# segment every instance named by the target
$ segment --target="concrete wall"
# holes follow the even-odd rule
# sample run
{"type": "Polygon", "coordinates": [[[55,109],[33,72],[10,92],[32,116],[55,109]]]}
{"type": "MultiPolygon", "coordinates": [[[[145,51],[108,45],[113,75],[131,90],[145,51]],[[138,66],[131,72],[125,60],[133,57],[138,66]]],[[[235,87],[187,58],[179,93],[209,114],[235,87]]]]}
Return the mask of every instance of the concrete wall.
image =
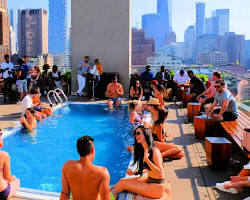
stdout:
{"type": "Polygon", "coordinates": [[[72,91],[75,92],[78,86],[77,81],[77,66],[84,57],[84,56],[88,55],[92,58],[99,58],[104,68],[104,72],[119,72],[120,76],[120,81],[123,85],[126,91],[127,91],[129,83],[129,78],[131,62],[131,30],[130,22],[131,18],[130,13],[130,0],[73,0],[72,3],[72,91]]]}

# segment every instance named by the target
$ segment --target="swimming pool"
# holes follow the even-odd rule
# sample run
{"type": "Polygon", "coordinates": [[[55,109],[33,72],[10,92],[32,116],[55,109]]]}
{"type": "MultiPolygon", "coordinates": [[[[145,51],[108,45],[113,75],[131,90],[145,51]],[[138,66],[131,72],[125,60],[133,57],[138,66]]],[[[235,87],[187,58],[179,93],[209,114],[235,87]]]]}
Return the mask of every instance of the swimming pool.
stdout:
{"type": "Polygon", "coordinates": [[[8,152],[11,157],[11,169],[13,174],[20,178],[21,182],[21,187],[57,192],[61,192],[61,169],[65,161],[79,159],[76,147],[76,140],[80,137],[87,134],[93,137],[94,139],[96,153],[94,163],[100,165],[107,167],[110,173],[111,179],[111,184],[115,184],[119,179],[125,176],[125,172],[128,166],[131,157],[126,150],[126,146],[133,143],[132,129],[129,124],[127,106],[121,106],[117,111],[111,112],[105,110],[106,105],[86,104],[69,104],[69,107],[57,109],[54,113],[56,117],[51,117],[42,123],[38,123],[36,134],[29,134],[23,131],[18,131],[4,139],[5,144],[3,150],[8,152]]]}

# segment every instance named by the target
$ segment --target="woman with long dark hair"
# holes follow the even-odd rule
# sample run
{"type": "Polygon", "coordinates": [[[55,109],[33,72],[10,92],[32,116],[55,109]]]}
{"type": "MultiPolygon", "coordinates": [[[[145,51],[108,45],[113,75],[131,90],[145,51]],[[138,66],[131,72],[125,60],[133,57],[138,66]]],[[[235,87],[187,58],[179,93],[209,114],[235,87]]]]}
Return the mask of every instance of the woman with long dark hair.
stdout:
{"type": "Polygon", "coordinates": [[[143,90],[139,80],[136,80],[135,85],[134,83],[130,89],[130,92],[131,100],[141,100],[143,95],[143,90]]]}
{"type": "Polygon", "coordinates": [[[152,136],[151,131],[143,126],[140,126],[135,129],[134,134],[135,138],[134,145],[134,160],[133,165],[137,166],[135,171],[127,170],[127,175],[140,175],[140,177],[126,178],[122,179],[115,185],[111,191],[112,191],[115,197],[118,194],[123,191],[127,191],[148,197],[153,198],[161,198],[164,194],[165,190],[164,181],[164,177],[163,162],[161,154],[159,150],[155,147],[152,136]],[[145,172],[149,173],[147,177],[141,175],[145,172]]]}
{"type": "Polygon", "coordinates": [[[148,110],[150,111],[152,118],[154,122],[151,128],[155,146],[159,149],[162,154],[162,157],[165,158],[170,158],[177,159],[182,157],[185,155],[182,153],[182,149],[177,146],[177,145],[164,142],[164,137],[166,137],[166,135],[164,129],[165,129],[164,124],[168,114],[168,112],[159,108],[159,106],[160,104],[158,99],[152,98],[151,100],[150,98],[148,110]]]}

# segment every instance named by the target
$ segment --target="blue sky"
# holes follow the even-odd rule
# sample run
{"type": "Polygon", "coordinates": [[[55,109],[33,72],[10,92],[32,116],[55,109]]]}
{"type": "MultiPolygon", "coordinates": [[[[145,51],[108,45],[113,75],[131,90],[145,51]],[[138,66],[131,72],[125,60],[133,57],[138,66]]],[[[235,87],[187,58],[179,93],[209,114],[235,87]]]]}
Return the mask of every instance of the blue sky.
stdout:
{"type": "MultiPolygon", "coordinates": [[[[250,0],[203,0],[206,4],[206,16],[210,17],[212,10],[216,9],[229,8],[230,10],[230,31],[236,32],[238,34],[246,34],[246,39],[250,39],[250,11],[249,13],[250,5],[250,0]]],[[[187,27],[195,23],[195,0],[173,0],[173,29],[177,35],[177,41],[183,41],[184,36],[184,32],[187,27]]],[[[141,15],[147,13],[152,13],[156,12],[156,4],[157,0],[132,0],[132,25],[140,27],[141,23],[141,15]]],[[[8,0],[8,8],[44,8],[48,9],[48,0],[8,0]]]]}

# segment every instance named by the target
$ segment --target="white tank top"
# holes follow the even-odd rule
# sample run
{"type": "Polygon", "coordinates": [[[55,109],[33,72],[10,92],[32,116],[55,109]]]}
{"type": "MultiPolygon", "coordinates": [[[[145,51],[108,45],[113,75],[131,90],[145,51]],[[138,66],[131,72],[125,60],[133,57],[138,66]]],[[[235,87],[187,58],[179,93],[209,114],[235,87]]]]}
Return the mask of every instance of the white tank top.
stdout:
{"type": "MultiPolygon", "coordinates": [[[[58,70],[55,74],[52,70],[52,77],[57,78],[59,77],[58,70]]],[[[56,86],[59,87],[61,87],[61,81],[54,81],[56,86]]]]}

